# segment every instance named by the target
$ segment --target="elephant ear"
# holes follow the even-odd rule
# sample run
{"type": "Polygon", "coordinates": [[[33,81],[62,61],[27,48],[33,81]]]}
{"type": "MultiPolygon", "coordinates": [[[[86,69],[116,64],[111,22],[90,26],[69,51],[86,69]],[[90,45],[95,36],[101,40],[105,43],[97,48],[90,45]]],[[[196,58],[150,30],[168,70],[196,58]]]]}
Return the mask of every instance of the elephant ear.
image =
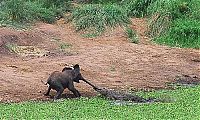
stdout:
{"type": "Polygon", "coordinates": [[[77,64],[73,66],[75,73],[75,74],[79,75],[77,74],[80,74],[80,68],[78,64],[77,64]]]}
{"type": "Polygon", "coordinates": [[[67,70],[72,70],[74,69],[70,67],[67,67],[63,68],[62,72],[63,72],[67,70]]]}
{"type": "Polygon", "coordinates": [[[79,83],[80,69],[79,65],[77,64],[73,66],[74,70],[73,70],[75,74],[73,75],[75,75],[73,81],[78,82],[79,83]]]}
{"type": "Polygon", "coordinates": [[[72,67],[75,69],[80,69],[79,65],[77,64],[72,67]]]}

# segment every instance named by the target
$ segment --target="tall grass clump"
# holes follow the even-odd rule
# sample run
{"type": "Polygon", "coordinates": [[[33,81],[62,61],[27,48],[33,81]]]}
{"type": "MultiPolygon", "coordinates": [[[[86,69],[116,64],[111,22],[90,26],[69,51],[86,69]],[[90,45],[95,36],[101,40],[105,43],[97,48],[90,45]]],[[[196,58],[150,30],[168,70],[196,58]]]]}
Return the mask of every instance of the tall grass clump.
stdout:
{"type": "Polygon", "coordinates": [[[50,9],[54,12],[55,12],[58,17],[63,16],[63,14],[67,12],[72,10],[71,4],[70,0],[36,0],[41,4],[42,4],[44,8],[50,9]]]}
{"type": "Polygon", "coordinates": [[[148,6],[149,6],[157,0],[123,0],[125,1],[121,1],[123,2],[121,3],[126,10],[126,11],[128,14],[128,15],[132,17],[132,16],[137,17],[142,17],[147,15],[147,10],[148,6]]]}
{"type": "Polygon", "coordinates": [[[119,3],[123,0],[91,0],[88,2],[95,4],[108,4],[119,3]]]}
{"type": "Polygon", "coordinates": [[[89,5],[84,5],[80,7],[75,9],[72,13],[72,19],[75,25],[77,31],[81,30],[85,30],[90,33],[101,33],[105,31],[107,27],[114,27],[119,25],[121,26],[125,26],[130,23],[130,21],[127,15],[123,9],[119,6],[115,4],[101,5],[103,4],[87,4],[89,5]]]}
{"type": "Polygon", "coordinates": [[[171,46],[182,47],[190,48],[194,48],[199,49],[200,47],[200,22],[196,20],[192,20],[178,19],[175,22],[174,20],[170,28],[166,34],[154,39],[157,43],[164,44],[171,46]]]}
{"type": "Polygon", "coordinates": [[[132,29],[128,27],[125,29],[125,33],[130,41],[131,42],[137,44],[139,43],[139,41],[136,31],[135,31],[132,29]]]}
{"type": "Polygon", "coordinates": [[[35,2],[29,2],[25,3],[28,5],[26,6],[30,6],[29,9],[31,11],[30,14],[36,17],[34,17],[34,20],[30,21],[28,22],[33,22],[37,20],[43,21],[44,22],[51,23],[55,22],[57,17],[56,8],[52,7],[48,8],[45,7],[37,1],[33,1],[35,2]]]}
{"type": "MultiPolygon", "coordinates": [[[[170,0],[171,1],[167,0],[157,0],[149,6],[147,11],[149,16],[150,14],[151,16],[155,14],[164,14],[169,13],[171,15],[171,19],[176,19],[184,17],[189,17],[193,10],[194,12],[196,8],[191,8],[193,7],[193,3],[191,2],[192,0],[170,0]]],[[[192,1],[196,1],[196,2],[200,0],[194,0],[192,1]]]]}
{"type": "Polygon", "coordinates": [[[164,0],[156,0],[155,2],[150,5],[149,6],[147,10],[147,14],[152,17],[151,18],[149,25],[149,33],[151,37],[158,37],[166,33],[166,31],[170,28],[172,21],[177,20],[175,19],[185,18],[189,17],[189,15],[191,11],[190,6],[189,8],[189,3],[184,1],[189,1],[187,0],[172,0],[168,1],[164,0]]]}
{"type": "Polygon", "coordinates": [[[30,23],[40,20],[38,21],[43,21],[49,23],[53,23],[57,18],[57,17],[61,15],[61,12],[66,12],[69,8],[70,4],[66,1],[70,1],[68,0],[42,0],[44,1],[38,0],[5,0],[0,3],[0,24],[4,23],[7,24],[13,24],[17,23],[18,24],[30,23]]]}
{"type": "Polygon", "coordinates": [[[198,13],[200,9],[200,0],[172,0],[168,1],[164,0],[157,0],[149,6],[147,10],[147,14],[152,17],[151,18],[149,26],[149,35],[154,38],[155,41],[159,43],[166,44],[171,46],[186,47],[195,48],[199,48],[199,31],[198,26],[199,28],[199,21],[200,15],[196,13],[198,13]]]}
{"type": "Polygon", "coordinates": [[[171,17],[172,16],[168,13],[163,14],[165,13],[161,14],[157,14],[153,15],[150,21],[149,20],[148,30],[149,28],[148,35],[151,37],[158,37],[163,35],[166,34],[167,30],[169,29],[171,25],[171,20],[172,22],[171,17]]]}
{"type": "Polygon", "coordinates": [[[4,1],[1,3],[1,7],[0,10],[3,15],[4,13],[4,16],[1,16],[1,19],[5,19],[13,21],[21,22],[25,21],[29,21],[33,19],[33,16],[28,12],[32,12],[30,11],[29,10],[29,6],[26,5],[26,1],[22,0],[7,0],[9,1],[4,1]]]}

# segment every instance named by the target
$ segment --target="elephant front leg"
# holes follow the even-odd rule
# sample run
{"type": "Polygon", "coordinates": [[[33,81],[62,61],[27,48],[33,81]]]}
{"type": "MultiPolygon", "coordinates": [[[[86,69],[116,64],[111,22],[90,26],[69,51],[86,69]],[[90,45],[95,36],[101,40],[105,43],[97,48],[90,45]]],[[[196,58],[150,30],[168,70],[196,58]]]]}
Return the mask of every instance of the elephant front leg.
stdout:
{"type": "Polygon", "coordinates": [[[73,91],[73,93],[76,97],[80,97],[81,95],[78,90],[76,90],[73,86],[72,88],[68,88],[72,93],[73,91]]]}
{"type": "Polygon", "coordinates": [[[47,92],[43,95],[48,96],[49,96],[49,95],[51,88],[49,85],[47,92]]]}

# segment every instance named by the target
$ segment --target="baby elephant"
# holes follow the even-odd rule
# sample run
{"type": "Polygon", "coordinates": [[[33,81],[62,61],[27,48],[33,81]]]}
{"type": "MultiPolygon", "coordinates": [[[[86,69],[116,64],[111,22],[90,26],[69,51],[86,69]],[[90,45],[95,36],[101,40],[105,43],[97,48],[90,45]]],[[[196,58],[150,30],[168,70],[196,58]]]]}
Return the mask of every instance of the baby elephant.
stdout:
{"type": "Polygon", "coordinates": [[[53,89],[57,91],[56,96],[55,94],[54,99],[56,99],[60,98],[62,93],[63,93],[64,89],[67,88],[71,91],[73,92],[73,93],[76,97],[80,97],[81,95],[78,90],[75,89],[73,81],[79,83],[79,80],[84,80],[84,79],[81,74],[80,72],[80,68],[78,64],[77,64],[72,67],[66,67],[61,71],[63,72],[55,71],[52,73],[51,74],[48,79],[46,84],[49,84],[49,87],[47,93],[43,95],[49,95],[51,89],[53,89]]]}

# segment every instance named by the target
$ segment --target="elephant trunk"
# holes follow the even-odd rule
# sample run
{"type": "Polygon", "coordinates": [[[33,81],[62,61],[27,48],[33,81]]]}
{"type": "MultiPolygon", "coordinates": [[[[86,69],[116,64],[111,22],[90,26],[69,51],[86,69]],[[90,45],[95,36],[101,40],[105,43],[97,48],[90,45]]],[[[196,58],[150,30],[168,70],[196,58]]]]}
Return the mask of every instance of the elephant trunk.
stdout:
{"type": "Polygon", "coordinates": [[[81,79],[88,84],[94,88],[92,89],[99,90],[97,89],[101,89],[97,87],[91,83],[84,79],[81,79]]]}

